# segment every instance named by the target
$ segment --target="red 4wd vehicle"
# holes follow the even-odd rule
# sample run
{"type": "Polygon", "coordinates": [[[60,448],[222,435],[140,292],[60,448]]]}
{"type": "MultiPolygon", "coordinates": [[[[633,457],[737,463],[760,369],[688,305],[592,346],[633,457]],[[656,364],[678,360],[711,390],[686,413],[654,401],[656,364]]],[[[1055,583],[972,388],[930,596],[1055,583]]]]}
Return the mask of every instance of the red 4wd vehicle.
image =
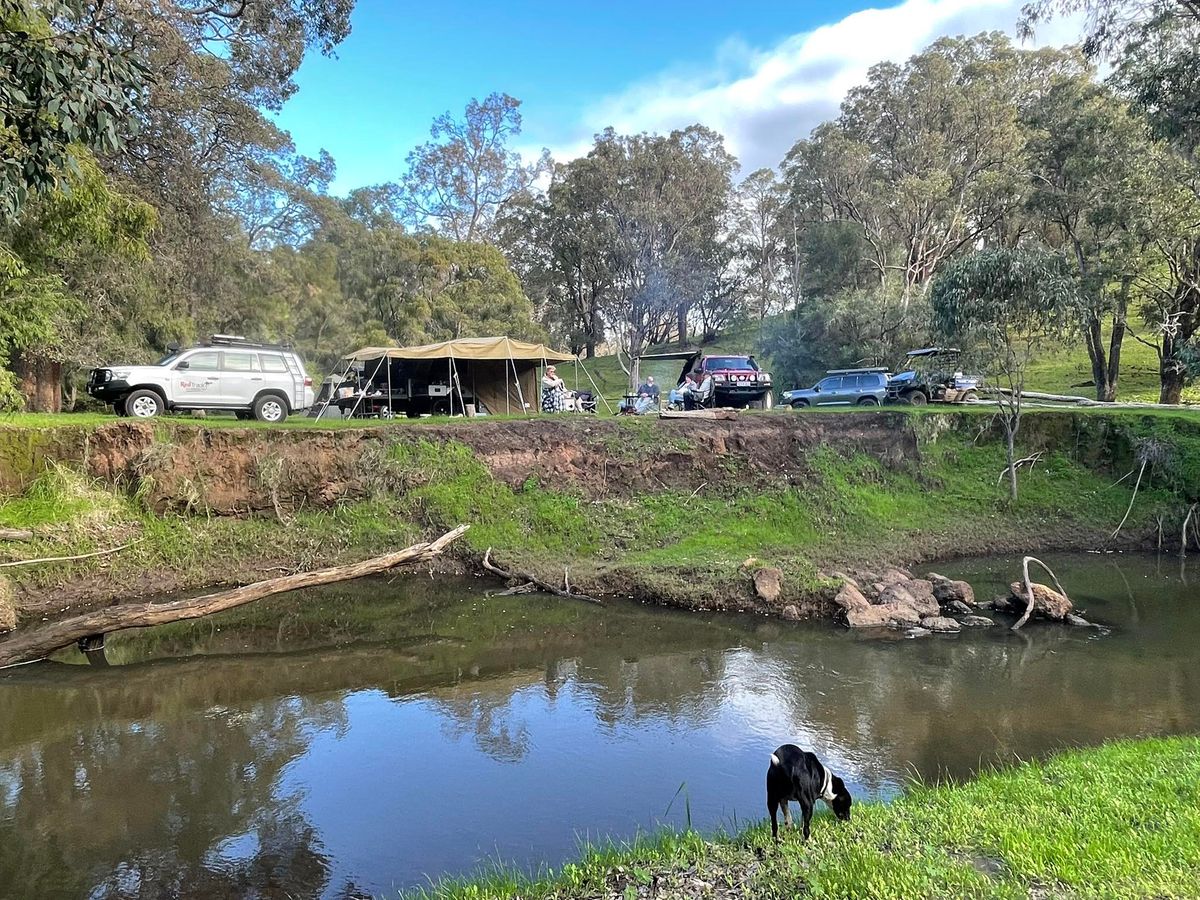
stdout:
{"type": "Polygon", "coordinates": [[[719,407],[770,409],[774,404],[771,376],[760,368],[752,356],[732,355],[718,355],[706,356],[696,353],[688,361],[680,377],[681,382],[689,371],[698,372],[701,379],[708,375],[713,376],[715,399],[713,405],[719,407]]]}

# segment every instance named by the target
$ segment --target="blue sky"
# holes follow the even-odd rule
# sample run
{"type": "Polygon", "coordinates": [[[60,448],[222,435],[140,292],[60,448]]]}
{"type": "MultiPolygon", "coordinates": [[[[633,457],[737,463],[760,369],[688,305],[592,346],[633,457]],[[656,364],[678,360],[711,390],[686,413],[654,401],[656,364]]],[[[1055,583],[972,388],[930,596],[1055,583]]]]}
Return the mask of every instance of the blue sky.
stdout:
{"type": "MultiPolygon", "coordinates": [[[[1000,28],[1012,32],[1021,0],[906,0],[872,5],[858,0],[818,3],[747,0],[724,2],[665,0],[586,2],[447,0],[440,4],[412,4],[391,0],[357,0],[352,33],[332,58],[310,56],[297,76],[300,89],[277,118],[304,154],[328,149],[339,163],[335,192],[398,178],[409,149],[427,139],[431,119],[446,110],[460,112],[470,98],[501,90],[523,100],[524,131],[519,148],[530,153],[547,146],[558,159],[585,153],[592,134],[610,124],[622,131],[661,131],[699,121],[723,131],[745,170],[777,163],[791,143],[834,112],[845,89],[861,81],[869,65],[884,58],[904,59],[941,34],[1000,28]]],[[[1045,39],[1064,40],[1070,31],[1058,25],[1045,39]]]]}

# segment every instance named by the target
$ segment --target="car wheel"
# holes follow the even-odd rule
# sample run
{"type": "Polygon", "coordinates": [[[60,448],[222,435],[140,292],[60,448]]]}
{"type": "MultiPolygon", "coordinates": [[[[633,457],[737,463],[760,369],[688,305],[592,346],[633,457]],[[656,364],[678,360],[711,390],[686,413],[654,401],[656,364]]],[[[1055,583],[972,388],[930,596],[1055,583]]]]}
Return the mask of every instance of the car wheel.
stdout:
{"type": "Polygon", "coordinates": [[[806,400],[801,399],[792,401],[790,405],[794,409],[801,409],[806,408],[811,404],[806,400]]]}
{"type": "Polygon", "coordinates": [[[875,407],[879,406],[879,402],[877,398],[873,397],[864,397],[858,401],[858,405],[862,407],[875,407]]]}
{"type": "Polygon", "coordinates": [[[906,395],[906,402],[911,405],[916,406],[925,406],[928,402],[928,397],[924,392],[917,390],[919,391],[913,391],[906,395]]]}
{"type": "Polygon", "coordinates": [[[144,389],[131,392],[125,400],[125,409],[126,415],[137,418],[152,418],[161,414],[165,408],[161,396],[154,391],[144,389]]]}
{"type": "Polygon", "coordinates": [[[977,392],[973,391],[966,391],[960,399],[960,402],[969,403],[979,400],[977,392]]]}
{"type": "Polygon", "coordinates": [[[280,423],[287,419],[288,413],[286,402],[279,396],[275,394],[268,394],[256,399],[253,409],[254,419],[271,423],[280,423]]]}

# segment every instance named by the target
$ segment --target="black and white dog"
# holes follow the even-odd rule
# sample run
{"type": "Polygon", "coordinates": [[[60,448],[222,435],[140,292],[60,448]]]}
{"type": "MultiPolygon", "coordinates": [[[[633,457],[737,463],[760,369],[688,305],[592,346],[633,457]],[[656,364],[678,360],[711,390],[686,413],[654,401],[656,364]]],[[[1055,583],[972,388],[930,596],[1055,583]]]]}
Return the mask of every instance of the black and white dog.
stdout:
{"type": "Polygon", "coordinates": [[[849,821],[852,798],[842,779],[828,770],[814,754],[791,744],[781,745],[772,755],[767,775],[767,805],[771,819],[773,838],[778,839],[777,808],[782,807],[785,825],[792,826],[788,801],[795,801],[800,804],[803,824],[803,836],[806,841],[810,834],[810,824],[816,800],[824,800],[839,820],[849,821]]]}

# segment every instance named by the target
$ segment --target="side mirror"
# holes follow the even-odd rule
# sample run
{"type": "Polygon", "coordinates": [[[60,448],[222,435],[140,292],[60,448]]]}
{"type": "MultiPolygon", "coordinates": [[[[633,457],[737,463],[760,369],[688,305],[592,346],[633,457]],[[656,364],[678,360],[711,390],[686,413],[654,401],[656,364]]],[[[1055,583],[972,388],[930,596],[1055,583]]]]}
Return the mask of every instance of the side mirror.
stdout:
{"type": "Polygon", "coordinates": [[[176,365],[176,369],[182,370],[190,368],[190,363],[186,360],[180,362],[176,365]]]}
{"type": "Polygon", "coordinates": [[[814,386],[813,391],[816,392],[820,392],[821,390],[820,384],[816,386],[814,386]]]}

